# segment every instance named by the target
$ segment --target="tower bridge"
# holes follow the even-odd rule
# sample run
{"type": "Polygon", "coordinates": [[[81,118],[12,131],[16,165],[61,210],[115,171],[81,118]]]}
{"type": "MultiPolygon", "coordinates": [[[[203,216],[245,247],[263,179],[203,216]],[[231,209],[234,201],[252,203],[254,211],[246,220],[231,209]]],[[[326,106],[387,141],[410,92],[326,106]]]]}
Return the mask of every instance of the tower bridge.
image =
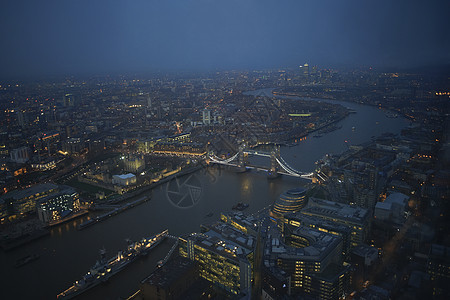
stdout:
{"type": "Polygon", "coordinates": [[[208,159],[213,163],[235,167],[239,171],[244,171],[251,169],[264,170],[268,172],[268,178],[274,178],[281,174],[284,175],[302,178],[312,180],[314,175],[313,171],[308,173],[299,171],[291,167],[280,155],[280,148],[277,146],[270,152],[259,151],[246,149],[242,146],[240,146],[238,152],[228,158],[224,159],[218,157],[212,152],[208,152],[208,159]],[[248,162],[248,156],[250,155],[270,158],[270,167],[264,167],[252,165],[248,162]]]}

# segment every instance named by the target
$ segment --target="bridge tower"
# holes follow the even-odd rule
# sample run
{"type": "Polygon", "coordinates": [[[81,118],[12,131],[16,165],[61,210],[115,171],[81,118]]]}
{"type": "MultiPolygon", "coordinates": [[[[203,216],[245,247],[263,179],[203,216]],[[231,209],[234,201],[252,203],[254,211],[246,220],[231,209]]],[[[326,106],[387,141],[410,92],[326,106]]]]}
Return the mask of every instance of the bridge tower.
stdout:
{"type": "Polygon", "coordinates": [[[275,178],[279,176],[278,172],[279,168],[279,165],[277,161],[277,158],[280,157],[280,147],[276,145],[275,145],[273,150],[271,151],[270,156],[270,168],[268,172],[268,177],[271,178],[275,178]]]}
{"type": "Polygon", "coordinates": [[[243,172],[246,171],[246,167],[248,159],[248,154],[244,152],[244,150],[246,147],[246,143],[241,143],[243,144],[239,145],[238,154],[238,167],[237,165],[238,170],[243,172]]]}

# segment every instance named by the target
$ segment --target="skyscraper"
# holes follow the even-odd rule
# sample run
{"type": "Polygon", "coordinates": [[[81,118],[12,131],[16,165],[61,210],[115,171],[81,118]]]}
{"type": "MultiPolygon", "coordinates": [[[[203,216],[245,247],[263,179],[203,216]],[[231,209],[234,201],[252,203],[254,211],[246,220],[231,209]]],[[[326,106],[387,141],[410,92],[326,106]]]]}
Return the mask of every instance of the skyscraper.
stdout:
{"type": "Polygon", "coordinates": [[[306,77],[309,77],[309,67],[308,63],[304,63],[306,64],[299,66],[301,74],[306,77]]]}
{"type": "Polygon", "coordinates": [[[148,95],[147,98],[147,108],[150,109],[152,108],[152,101],[150,95],[148,95]]]}
{"type": "Polygon", "coordinates": [[[211,111],[207,109],[204,109],[202,113],[202,121],[204,125],[210,125],[211,123],[211,111]]]}
{"type": "Polygon", "coordinates": [[[75,106],[75,96],[72,94],[65,94],[63,98],[63,106],[66,107],[71,106],[71,107],[75,106]]]}

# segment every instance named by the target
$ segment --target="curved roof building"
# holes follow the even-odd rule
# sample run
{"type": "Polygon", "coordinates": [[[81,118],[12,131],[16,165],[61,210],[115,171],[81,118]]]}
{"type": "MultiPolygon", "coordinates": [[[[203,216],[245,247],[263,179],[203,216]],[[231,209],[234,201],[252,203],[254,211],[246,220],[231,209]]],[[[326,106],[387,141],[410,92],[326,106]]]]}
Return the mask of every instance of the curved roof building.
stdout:
{"type": "Polygon", "coordinates": [[[302,187],[298,188],[292,189],[281,194],[278,200],[274,204],[272,209],[272,213],[276,216],[282,216],[287,213],[297,212],[303,208],[306,204],[306,197],[307,189],[301,188],[302,187]]]}

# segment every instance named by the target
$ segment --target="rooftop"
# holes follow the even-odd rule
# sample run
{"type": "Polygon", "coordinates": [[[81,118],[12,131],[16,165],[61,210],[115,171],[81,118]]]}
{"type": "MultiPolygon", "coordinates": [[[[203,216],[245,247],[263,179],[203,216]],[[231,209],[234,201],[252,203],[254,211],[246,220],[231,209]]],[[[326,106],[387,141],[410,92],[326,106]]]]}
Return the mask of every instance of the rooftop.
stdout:
{"type": "Polygon", "coordinates": [[[244,258],[253,251],[253,247],[251,247],[247,244],[250,238],[242,240],[238,238],[246,236],[227,224],[220,224],[214,229],[220,228],[220,231],[210,230],[202,234],[194,233],[185,239],[190,240],[194,240],[196,244],[203,248],[233,260],[238,260],[239,257],[244,258]]]}
{"type": "Polygon", "coordinates": [[[385,202],[390,203],[397,203],[395,204],[405,205],[407,200],[409,199],[409,196],[405,195],[401,193],[392,193],[386,198],[385,202]]]}
{"type": "Polygon", "coordinates": [[[266,246],[271,254],[271,259],[275,259],[278,257],[290,258],[288,257],[301,258],[302,260],[319,261],[323,260],[326,256],[338,246],[342,239],[340,236],[335,235],[318,230],[310,227],[300,226],[293,231],[294,235],[303,237],[308,240],[309,244],[307,247],[300,248],[288,246],[282,242],[282,236],[277,230],[271,231],[271,240],[266,241],[266,246]]]}
{"type": "Polygon", "coordinates": [[[334,222],[326,220],[324,220],[316,216],[311,216],[303,214],[300,212],[294,212],[296,213],[291,213],[284,215],[285,219],[290,220],[296,220],[300,221],[300,224],[305,225],[317,225],[324,228],[331,229],[332,229],[338,232],[349,232],[351,231],[349,227],[349,226],[334,222]]]}
{"type": "Polygon", "coordinates": [[[360,207],[316,198],[312,197],[309,200],[308,204],[302,211],[302,213],[309,214],[325,216],[338,219],[355,223],[365,223],[369,215],[368,210],[360,207]]]}
{"type": "Polygon", "coordinates": [[[362,244],[360,244],[351,250],[351,252],[358,256],[363,257],[374,255],[378,255],[378,249],[377,249],[374,247],[368,245],[362,244]]]}
{"type": "Polygon", "coordinates": [[[3,195],[0,199],[10,199],[17,200],[27,198],[34,195],[43,193],[52,190],[58,189],[58,185],[50,183],[45,183],[43,184],[35,185],[31,187],[22,190],[18,190],[12,191],[3,195]]]}
{"type": "Polygon", "coordinates": [[[392,204],[388,202],[384,201],[386,202],[377,202],[375,206],[375,209],[379,209],[386,210],[390,211],[392,208],[392,204]]]}
{"type": "Polygon", "coordinates": [[[283,193],[284,194],[290,195],[293,196],[300,196],[304,194],[307,190],[303,188],[300,187],[298,188],[291,189],[283,193]]]}
{"type": "Polygon", "coordinates": [[[115,175],[113,175],[120,178],[121,179],[127,179],[135,177],[135,175],[131,173],[127,173],[129,174],[115,175]]]}

